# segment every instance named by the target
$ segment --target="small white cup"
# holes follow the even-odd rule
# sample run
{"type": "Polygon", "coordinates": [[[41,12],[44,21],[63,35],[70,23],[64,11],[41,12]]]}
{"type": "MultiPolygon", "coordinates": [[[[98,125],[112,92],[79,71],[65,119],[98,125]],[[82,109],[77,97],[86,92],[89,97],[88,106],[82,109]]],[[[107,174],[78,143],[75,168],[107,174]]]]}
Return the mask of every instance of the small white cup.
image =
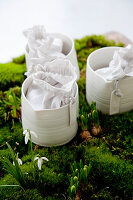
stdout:
{"type": "Polygon", "coordinates": [[[115,81],[107,81],[101,76],[94,71],[98,69],[109,66],[109,64],[113,57],[115,51],[123,47],[104,47],[106,48],[102,48],[95,51],[90,54],[87,60],[86,81],[86,98],[88,103],[91,104],[93,101],[96,102],[96,106],[98,110],[102,111],[103,113],[112,114],[121,113],[129,111],[133,109],[133,77],[127,77],[123,78],[118,81],[118,87],[122,94],[123,94],[121,97],[117,96],[112,92],[115,92],[115,81]]]}
{"type": "MultiPolygon", "coordinates": [[[[66,54],[65,55],[65,58],[69,60],[70,60],[70,61],[75,68],[75,69],[77,76],[77,81],[80,77],[80,73],[78,64],[77,57],[75,49],[74,42],[71,38],[63,34],[59,33],[52,33],[51,35],[55,36],[63,41],[63,49],[62,53],[66,54]]],[[[28,45],[26,45],[26,49],[25,53],[26,59],[27,72],[30,68],[30,66],[39,64],[44,65],[45,63],[45,58],[30,58],[29,56],[29,52],[28,45]]]]}
{"type": "Polygon", "coordinates": [[[77,121],[78,111],[78,87],[76,82],[75,81],[76,89],[76,95],[73,104],[63,106],[63,107],[56,109],[46,109],[35,111],[29,101],[27,100],[26,95],[27,90],[33,79],[33,78],[34,77],[30,76],[23,82],[22,89],[22,125],[24,130],[28,129],[35,132],[37,134],[38,138],[36,138],[33,134],[31,137],[33,142],[41,146],[47,146],[47,147],[51,146],[55,146],[62,145],[70,141],[76,135],[78,127],[77,121]]]}

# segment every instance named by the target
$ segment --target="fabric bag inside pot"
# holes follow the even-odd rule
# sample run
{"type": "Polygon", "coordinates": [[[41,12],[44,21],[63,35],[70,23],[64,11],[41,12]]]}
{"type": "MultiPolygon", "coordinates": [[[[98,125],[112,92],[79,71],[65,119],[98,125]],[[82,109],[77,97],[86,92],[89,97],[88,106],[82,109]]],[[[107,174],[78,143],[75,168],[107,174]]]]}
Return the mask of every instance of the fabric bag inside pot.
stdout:
{"type": "Polygon", "coordinates": [[[63,43],[63,41],[59,38],[57,38],[53,35],[49,33],[47,33],[44,27],[45,26],[41,26],[37,25],[39,26],[33,26],[33,27],[28,29],[23,32],[24,36],[28,39],[27,46],[28,50],[27,55],[28,53],[28,58],[32,60],[33,63],[31,64],[35,64],[34,61],[36,62],[35,58],[36,60],[37,58],[38,64],[40,64],[45,63],[53,60],[57,58],[64,57],[66,56],[62,53],[63,43]]]}
{"type": "Polygon", "coordinates": [[[48,63],[44,66],[40,65],[34,66],[35,73],[31,76],[33,76],[33,80],[28,89],[26,95],[26,97],[31,104],[34,110],[51,109],[59,108],[66,105],[70,103],[70,102],[73,103],[76,91],[75,83],[77,76],[74,68],[70,62],[69,60],[63,59],[60,58],[48,63]]]}
{"type": "Polygon", "coordinates": [[[114,55],[112,60],[110,61],[109,66],[110,67],[104,67],[97,70],[96,69],[96,73],[103,77],[105,80],[110,81],[117,80],[117,81],[123,78],[123,77],[132,76],[133,76],[133,47],[132,45],[128,45],[126,48],[122,48],[114,52],[114,55]]]}

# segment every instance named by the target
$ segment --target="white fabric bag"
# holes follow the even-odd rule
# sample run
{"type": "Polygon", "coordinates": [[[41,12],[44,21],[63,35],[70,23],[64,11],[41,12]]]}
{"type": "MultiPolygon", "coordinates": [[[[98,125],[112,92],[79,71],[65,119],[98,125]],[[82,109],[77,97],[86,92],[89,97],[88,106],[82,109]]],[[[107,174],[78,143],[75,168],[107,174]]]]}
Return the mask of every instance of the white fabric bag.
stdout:
{"type": "Polygon", "coordinates": [[[48,62],[52,61],[57,58],[61,58],[63,57],[71,61],[72,64],[76,70],[77,77],[77,81],[80,77],[79,67],[78,65],[76,53],[74,45],[74,41],[69,37],[65,35],[58,33],[46,33],[46,32],[43,26],[34,26],[33,28],[25,30],[24,33],[25,36],[28,40],[28,42],[26,46],[26,53],[25,51],[26,61],[27,71],[34,73],[33,66],[39,64],[44,65],[48,62]]]}
{"type": "Polygon", "coordinates": [[[68,60],[63,60],[57,59],[43,67],[39,65],[36,69],[38,72],[30,76],[25,80],[22,86],[22,121],[23,129],[29,129],[37,134],[38,138],[37,138],[32,135],[32,141],[37,144],[43,146],[53,146],[62,145],[68,142],[76,135],[78,126],[77,122],[78,110],[78,86],[77,86],[75,73],[68,60]],[[66,65],[62,66],[61,63],[66,63],[66,65]],[[57,88],[54,86],[58,86],[57,88]],[[61,87],[63,90],[62,92],[61,87]]]}
{"type": "Polygon", "coordinates": [[[108,81],[117,80],[117,81],[124,77],[129,76],[133,76],[133,47],[132,45],[128,45],[128,46],[124,48],[120,48],[120,49],[114,52],[113,58],[109,64],[109,67],[101,68],[95,71],[99,74],[99,75],[104,76],[102,77],[108,81]]]}
{"type": "Polygon", "coordinates": [[[87,60],[86,82],[86,98],[89,104],[93,101],[97,102],[96,103],[97,109],[98,109],[104,113],[110,114],[110,115],[124,112],[129,111],[133,108],[133,77],[127,77],[122,75],[122,73],[117,74],[117,77],[112,80],[106,80],[106,74],[105,77],[104,77],[97,73],[96,74],[96,70],[109,66],[109,64],[113,57],[115,51],[122,50],[124,49],[121,47],[106,47],[97,50],[90,54],[87,60]],[[120,80],[118,76],[118,75],[120,75],[120,80]]]}
{"type": "Polygon", "coordinates": [[[31,85],[29,87],[27,91],[26,97],[31,104],[34,110],[49,109],[59,108],[74,101],[75,93],[75,87],[74,83],[75,83],[77,77],[72,65],[69,60],[61,59],[57,59],[53,61],[46,64],[45,66],[37,65],[35,71],[37,72],[33,74],[33,81],[31,85]]]}

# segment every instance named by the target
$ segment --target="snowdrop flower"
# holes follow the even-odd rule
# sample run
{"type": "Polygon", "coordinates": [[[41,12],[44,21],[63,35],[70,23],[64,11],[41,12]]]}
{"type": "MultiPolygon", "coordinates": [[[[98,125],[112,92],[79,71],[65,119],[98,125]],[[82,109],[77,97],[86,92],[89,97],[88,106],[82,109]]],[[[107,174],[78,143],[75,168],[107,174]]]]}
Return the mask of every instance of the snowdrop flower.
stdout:
{"type": "Polygon", "coordinates": [[[34,161],[37,160],[38,160],[38,167],[40,171],[41,169],[41,167],[43,163],[43,160],[50,161],[45,157],[40,157],[42,158],[36,157],[35,157],[34,161]]]}
{"type": "Polygon", "coordinates": [[[29,139],[30,141],[30,136],[32,135],[36,137],[37,138],[38,137],[35,132],[31,131],[27,129],[28,130],[24,130],[23,135],[25,135],[25,144],[29,143],[28,142],[29,139]]]}
{"type": "MultiPolygon", "coordinates": [[[[17,161],[19,165],[22,165],[22,160],[20,158],[16,158],[17,161]]],[[[15,165],[14,160],[13,162],[14,167],[15,165]]]]}

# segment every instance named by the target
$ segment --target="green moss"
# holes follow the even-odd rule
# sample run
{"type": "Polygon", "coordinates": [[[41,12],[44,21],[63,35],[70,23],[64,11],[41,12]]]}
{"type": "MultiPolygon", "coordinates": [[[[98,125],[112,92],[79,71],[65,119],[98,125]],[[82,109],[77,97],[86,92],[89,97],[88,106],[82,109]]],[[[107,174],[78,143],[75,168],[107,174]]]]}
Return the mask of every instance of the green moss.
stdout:
{"type": "Polygon", "coordinates": [[[21,85],[24,80],[24,73],[26,69],[26,67],[25,63],[23,64],[18,64],[11,62],[10,63],[0,64],[0,89],[3,90],[7,90],[8,88],[13,87],[17,85],[21,86],[21,85]]]}
{"type": "Polygon", "coordinates": [[[3,164],[2,163],[3,157],[9,158],[10,160],[11,156],[10,153],[8,149],[2,149],[4,150],[0,150],[0,177],[3,177],[6,172],[5,171],[3,168],[3,164]]]}
{"type": "MultiPolygon", "coordinates": [[[[37,187],[37,184],[35,185],[32,184],[31,186],[29,185],[28,185],[29,189],[27,189],[24,191],[19,187],[0,187],[0,199],[3,200],[7,200],[9,199],[14,200],[14,196],[15,198],[15,200],[21,200],[19,199],[30,200],[53,200],[58,199],[62,200],[64,199],[63,194],[64,193],[60,193],[58,194],[53,191],[51,195],[51,190],[53,190],[53,188],[49,184],[49,188],[45,188],[44,186],[45,186],[48,179],[46,176],[48,175],[48,174],[45,170],[46,173],[45,178],[47,179],[45,183],[40,183],[37,187]],[[40,193],[40,191],[42,188],[43,187],[43,192],[40,193]],[[33,187],[35,187],[36,185],[36,188],[33,187]]],[[[9,175],[5,175],[5,177],[1,179],[0,180],[0,185],[15,185],[18,183],[9,175]]],[[[27,168],[29,173],[29,166],[27,167],[24,166],[23,169],[27,170],[27,168]]],[[[49,174],[51,178],[52,178],[52,173],[49,174]]],[[[37,178],[36,181],[38,181],[37,178]]],[[[26,183],[29,184],[28,182],[26,183]]]]}
{"type": "Polygon", "coordinates": [[[19,122],[15,123],[13,127],[12,127],[10,123],[6,124],[6,126],[2,128],[0,128],[0,149],[7,149],[6,142],[8,142],[16,152],[18,152],[16,151],[20,152],[20,156],[24,154],[22,153],[25,153],[26,149],[24,144],[23,131],[22,126],[19,122]]]}
{"type": "Polygon", "coordinates": [[[12,62],[13,60],[13,63],[20,64],[26,63],[25,62],[25,55],[24,54],[16,58],[13,58],[12,62]]]}
{"type": "Polygon", "coordinates": [[[101,187],[101,181],[102,183],[102,187],[109,187],[109,191],[111,191],[111,193],[115,195],[117,194],[123,197],[127,194],[130,198],[133,194],[133,166],[130,162],[126,161],[126,162],[122,160],[116,156],[113,156],[109,150],[103,145],[102,146],[96,147],[95,146],[91,147],[86,147],[85,150],[85,156],[84,154],[85,161],[88,165],[91,161],[91,163],[93,167],[93,179],[94,177],[97,184],[97,186],[101,187]]]}
{"type": "MultiPolygon", "coordinates": [[[[90,35],[92,36],[87,36],[80,39],[76,39],[75,42],[75,47],[76,51],[79,51],[86,48],[86,49],[90,50],[88,49],[98,47],[100,48],[103,47],[112,46],[116,46],[116,44],[113,40],[111,41],[107,40],[103,35],[90,35]]],[[[122,43],[118,43],[117,46],[123,46],[123,44],[122,43]]]]}
{"type": "Polygon", "coordinates": [[[105,138],[105,141],[108,145],[113,153],[119,155],[121,158],[126,159],[130,159],[132,162],[133,158],[133,136],[132,132],[133,128],[133,111],[130,112],[118,115],[113,116],[103,115],[101,112],[100,115],[101,124],[103,131],[102,136],[106,137],[105,138]]]}
{"type": "Polygon", "coordinates": [[[42,166],[42,169],[40,173],[38,183],[40,183],[40,181],[43,185],[44,188],[44,185],[48,187],[48,186],[54,188],[52,187],[57,187],[57,184],[59,187],[59,184],[63,184],[64,178],[63,174],[59,173],[53,171],[53,169],[46,167],[45,164],[42,166]]]}
{"type": "Polygon", "coordinates": [[[93,194],[91,198],[93,200],[100,200],[98,199],[103,200],[113,200],[114,199],[111,194],[108,190],[108,188],[106,189],[102,189],[102,190],[97,193],[99,194],[93,194]]]}
{"type": "Polygon", "coordinates": [[[10,153],[8,149],[4,149],[0,150],[0,159],[1,161],[2,157],[5,157],[10,158],[11,157],[10,153]]]}
{"type": "Polygon", "coordinates": [[[1,90],[0,92],[0,127],[4,125],[5,125],[7,118],[8,113],[7,115],[8,112],[8,107],[4,102],[5,99],[4,94],[1,90]]]}
{"type": "Polygon", "coordinates": [[[29,189],[24,192],[23,190],[20,190],[20,188],[17,189],[13,187],[9,188],[10,187],[6,188],[8,187],[0,189],[0,196],[1,200],[14,200],[14,196],[15,198],[15,200],[56,200],[54,199],[59,200],[64,200],[64,198],[63,194],[54,194],[46,196],[43,196],[41,195],[39,190],[35,189],[29,189]]]}
{"type": "Polygon", "coordinates": [[[3,147],[5,145],[6,141],[10,141],[12,137],[11,134],[10,129],[8,124],[7,126],[0,129],[0,146],[3,147]]]}
{"type": "MultiPolygon", "coordinates": [[[[28,189],[24,191],[19,187],[0,187],[0,199],[3,200],[15,200],[13,199],[18,200],[22,199],[27,200],[44,200],[44,198],[37,189],[28,189]]],[[[15,185],[17,184],[15,180],[9,175],[6,175],[5,177],[0,180],[0,185],[15,185]]]]}

